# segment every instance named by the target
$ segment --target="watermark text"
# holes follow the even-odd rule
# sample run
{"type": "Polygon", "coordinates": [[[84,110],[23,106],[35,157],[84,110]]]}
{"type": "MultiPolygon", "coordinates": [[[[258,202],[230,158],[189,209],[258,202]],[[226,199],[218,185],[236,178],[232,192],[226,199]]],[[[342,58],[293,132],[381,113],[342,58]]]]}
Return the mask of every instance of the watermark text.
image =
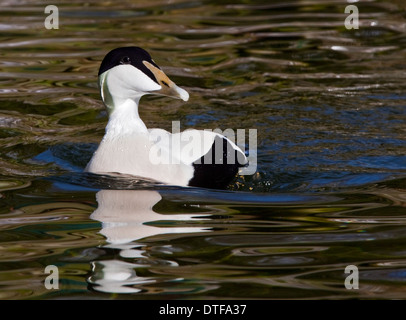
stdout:
{"type": "Polygon", "coordinates": [[[57,6],[55,5],[49,5],[45,7],[44,13],[49,14],[45,19],[44,24],[45,28],[49,30],[52,29],[59,29],[59,10],[57,6]]]}

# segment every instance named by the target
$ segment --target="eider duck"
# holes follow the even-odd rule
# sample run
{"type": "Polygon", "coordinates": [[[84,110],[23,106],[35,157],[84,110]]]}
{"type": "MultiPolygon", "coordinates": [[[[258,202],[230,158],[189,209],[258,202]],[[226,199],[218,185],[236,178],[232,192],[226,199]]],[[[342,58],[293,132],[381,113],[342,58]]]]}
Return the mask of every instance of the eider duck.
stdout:
{"type": "Polygon", "coordinates": [[[148,129],[140,117],[138,110],[141,97],[147,94],[163,95],[187,101],[189,97],[188,92],[179,87],[172,81],[168,77],[153,60],[148,52],[138,47],[121,47],[111,51],[106,55],[101,64],[98,75],[100,92],[103,102],[107,108],[109,117],[104,136],[102,140],[87,166],[85,171],[98,174],[115,173],[129,174],[151,179],[172,185],[221,189],[225,189],[236,176],[240,167],[245,166],[248,161],[242,150],[228,138],[215,132],[204,130],[186,130],[182,132],[170,133],[162,129],[148,129]]]}

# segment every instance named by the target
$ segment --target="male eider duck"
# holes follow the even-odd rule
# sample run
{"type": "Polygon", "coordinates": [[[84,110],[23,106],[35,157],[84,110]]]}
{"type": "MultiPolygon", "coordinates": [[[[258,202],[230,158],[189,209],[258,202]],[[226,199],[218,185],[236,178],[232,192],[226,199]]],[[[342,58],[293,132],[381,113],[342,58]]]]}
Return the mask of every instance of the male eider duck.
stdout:
{"type": "Polygon", "coordinates": [[[170,133],[162,129],[148,129],[140,118],[138,110],[141,97],[146,94],[164,95],[185,101],[189,100],[189,94],[170,80],[144,49],[137,47],[121,47],[110,51],[103,60],[98,73],[100,90],[102,99],[109,113],[109,118],[104,137],[84,171],[98,174],[115,173],[128,174],[156,180],[171,185],[224,189],[235,178],[239,168],[247,164],[247,159],[241,149],[230,140],[224,136],[214,132],[203,130],[187,130],[177,133],[170,133]]]}

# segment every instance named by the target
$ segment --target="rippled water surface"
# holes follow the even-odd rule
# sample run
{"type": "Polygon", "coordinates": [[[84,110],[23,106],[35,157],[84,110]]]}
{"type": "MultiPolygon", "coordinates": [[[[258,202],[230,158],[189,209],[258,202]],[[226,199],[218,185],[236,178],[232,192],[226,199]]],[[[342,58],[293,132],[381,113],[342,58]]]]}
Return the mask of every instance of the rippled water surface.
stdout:
{"type": "Polygon", "coordinates": [[[110,298],[137,299],[351,299],[355,298],[404,299],[406,278],[406,18],[405,5],[400,1],[350,1],[359,8],[359,29],[346,30],[344,9],[349,3],[341,0],[277,1],[124,1],[120,2],[82,1],[6,1],[0,7],[0,299],[110,298]],[[181,129],[257,129],[257,172],[252,176],[241,176],[225,191],[165,186],[138,177],[89,175],[81,173],[104,133],[107,117],[97,89],[97,71],[102,58],[110,49],[128,44],[144,47],[171,78],[191,94],[188,103],[168,98],[144,97],[139,111],[147,126],[171,130],[172,120],[180,121],[181,129]],[[59,29],[49,30],[44,27],[46,4],[56,4],[59,9],[59,29]],[[44,284],[47,265],[56,265],[59,271],[59,289],[47,289],[44,284]],[[348,264],[359,269],[359,289],[347,290],[344,284],[348,264]]]}

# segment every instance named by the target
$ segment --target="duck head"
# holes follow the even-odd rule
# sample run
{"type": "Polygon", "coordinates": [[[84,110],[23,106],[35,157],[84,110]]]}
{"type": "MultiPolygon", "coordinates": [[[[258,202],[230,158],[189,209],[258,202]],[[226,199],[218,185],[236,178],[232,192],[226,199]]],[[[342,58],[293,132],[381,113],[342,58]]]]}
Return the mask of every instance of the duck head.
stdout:
{"type": "Polygon", "coordinates": [[[146,94],[162,95],[180,99],[187,101],[189,97],[188,92],[179,87],[172,81],[168,77],[152,59],[148,52],[141,48],[137,47],[121,47],[111,51],[106,55],[101,64],[99,71],[99,84],[102,98],[104,103],[110,110],[130,99],[133,100],[138,104],[139,99],[146,94]]]}

